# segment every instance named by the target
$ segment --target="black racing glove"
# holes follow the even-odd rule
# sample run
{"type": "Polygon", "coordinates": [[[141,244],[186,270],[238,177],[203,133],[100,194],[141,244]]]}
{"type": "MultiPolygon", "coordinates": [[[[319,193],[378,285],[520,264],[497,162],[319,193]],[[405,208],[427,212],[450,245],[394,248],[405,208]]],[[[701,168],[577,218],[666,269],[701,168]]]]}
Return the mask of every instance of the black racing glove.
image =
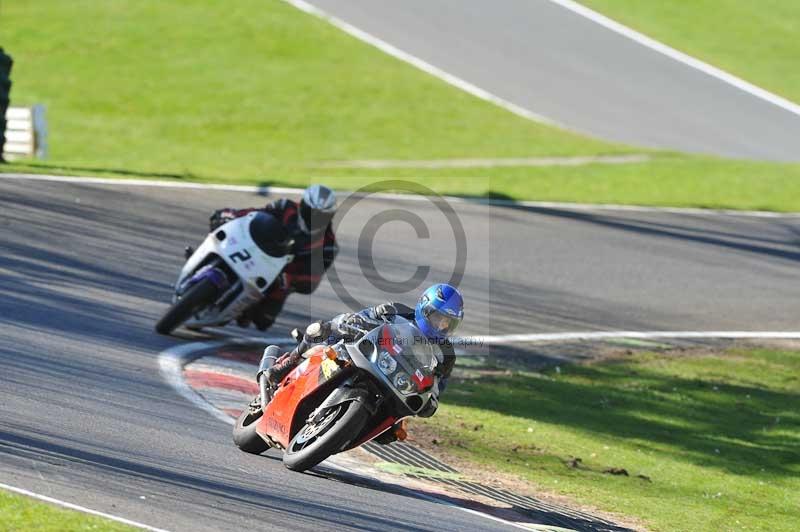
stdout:
{"type": "Polygon", "coordinates": [[[274,312],[270,312],[271,308],[271,302],[267,300],[262,300],[246,309],[237,319],[237,325],[244,328],[250,327],[251,322],[259,331],[265,331],[273,325],[275,319],[274,312]]]}
{"type": "Polygon", "coordinates": [[[415,313],[415,309],[402,303],[394,302],[386,302],[370,309],[370,315],[374,315],[378,318],[385,318],[390,319],[396,316],[401,316],[412,319],[415,313]]]}
{"type": "Polygon", "coordinates": [[[352,313],[345,316],[339,322],[338,328],[340,333],[346,336],[355,338],[363,335],[375,328],[379,323],[364,316],[359,313],[352,313]]]}
{"type": "Polygon", "coordinates": [[[374,312],[377,318],[390,318],[395,316],[398,314],[398,310],[393,303],[385,303],[379,305],[375,307],[374,312]]]}

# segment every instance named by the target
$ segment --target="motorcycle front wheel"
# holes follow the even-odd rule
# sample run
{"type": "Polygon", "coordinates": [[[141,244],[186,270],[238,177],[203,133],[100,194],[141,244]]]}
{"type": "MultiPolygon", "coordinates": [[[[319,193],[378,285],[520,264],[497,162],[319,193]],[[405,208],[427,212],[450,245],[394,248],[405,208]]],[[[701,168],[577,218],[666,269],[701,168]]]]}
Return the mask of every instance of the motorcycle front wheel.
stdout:
{"type": "Polygon", "coordinates": [[[270,446],[257,434],[256,429],[258,423],[263,413],[260,407],[255,408],[251,406],[260,402],[260,398],[256,397],[251,404],[240,414],[235,423],[233,430],[233,439],[238,448],[243,451],[254,454],[260,454],[267,450],[270,446]]]}
{"type": "Polygon", "coordinates": [[[304,425],[289,443],[283,458],[283,462],[288,469],[295,471],[304,471],[313,467],[341,449],[360,433],[369,417],[369,413],[361,401],[352,400],[329,407],[317,422],[304,425]]]}
{"type": "Polygon", "coordinates": [[[202,279],[194,285],[189,288],[186,292],[163,316],[156,324],[155,329],[158,333],[166,335],[171,333],[175,329],[192,316],[194,312],[212,303],[217,299],[219,290],[215,284],[209,279],[202,279]]]}

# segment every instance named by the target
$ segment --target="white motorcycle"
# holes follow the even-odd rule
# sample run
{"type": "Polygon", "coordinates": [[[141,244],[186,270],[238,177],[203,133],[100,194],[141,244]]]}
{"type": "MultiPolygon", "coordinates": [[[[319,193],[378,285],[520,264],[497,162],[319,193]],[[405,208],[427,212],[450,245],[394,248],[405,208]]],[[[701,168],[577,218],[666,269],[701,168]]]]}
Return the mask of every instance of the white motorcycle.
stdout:
{"type": "Polygon", "coordinates": [[[199,248],[188,256],[176,283],[172,306],[157,323],[155,329],[159,334],[168,334],[182,324],[188,328],[197,330],[207,326],[221,326],[241,316],[247,308],[261,300],[274,282],[280,282],[280,276],[285,266],[295,258],[291,253],[293,242],[288,236],[283,224],[271,214],[260,211],[256,211],[228,222],[210,233],[199,248]]]}

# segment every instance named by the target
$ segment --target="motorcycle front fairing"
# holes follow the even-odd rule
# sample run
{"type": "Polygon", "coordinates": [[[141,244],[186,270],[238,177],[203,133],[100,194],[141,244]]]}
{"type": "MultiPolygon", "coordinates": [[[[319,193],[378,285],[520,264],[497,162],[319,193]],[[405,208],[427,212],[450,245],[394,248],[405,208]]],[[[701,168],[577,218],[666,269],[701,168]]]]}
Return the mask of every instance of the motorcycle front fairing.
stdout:
{"type": "Polygon", "coordinates": [[[434,368],[444,359],[440,347],[436,344],[428,341],[414,323],[397,316],[392,323],[379,325],[354,344],[345,345],[354,365],[368,373],[384,390],[393,392],[384,395],[384,400],[364,429],[344,450],[355,448],[375,438],[406,418],[417,415],[431,399],[439,394],[439,378],[434,368]],[[400,374],[409,376],[409,386],[402,391],[394,384],[400,374]]]}
{"type": "Polygon", "coordinates": [[[327,395],[343,383],[352,372],[348,368],[340,366],[325,351],[333,348],[323,345],[318,345],[311,348],[305,355],[305,360],[295,368],[285,379],[268,406],[257,427],[257,432],[271,441],[285,448],[312,409],[321,403],[327,395]]]}
{"type": "Polygon", "coordinates": [[[354,344],[346,344],[349,356],[356,366],[367,372],[387,389],[393,393],[398,419],[409,416],[417,415],[434,395],[438,395],[439,387],[439,377],[434,370],[443,356],[439,346],[429,341],[413,323],[400,317],[396,317],[393,323],[382,324],[371,331],[354,344]],[[398,383],[404,385],[399,388],[398,383]]]}
{"type": "Polygon", "coordinates": [[[367,390],[377,401],[368,405],[372,416],[361,433],[355,436],[347,448],[355,447],[377,436],[405,417],[417,415],[432,396],[438,395],[439,377],[434,373],[439,359],[440,348],[426,339],[413,323],[398,317],[393,324],[381,324],[353,344],[341,342],[332,346],[322,345],[314,346],[304,355],[306,359],[290,372],[274,395],[259,423],[257,432],[273,443],[285,448],[310,415],[339,392],[347,401],[348,391],[367,390]],[[408,376],[409,384],[401,391],[395,384],[400,375],[408,376]],[[380,363],[387,356],[391,356],[395,364],[380,363]],[[369,384],[364,388],[365,375],[369,384]]]}
{"type": "Polygon", "coordinates": [[[226,275],[235,277],[228,280],[228,288],[219,301],[230,299],[222,308],[211,307],[185,323],[189,327],[198,327],[221,324],[236,318],[249,306],[261,300],[263,293],[277,278],[286,266],[294,257],[288,253],[277,257],[277,253],[268,254],[265,250],[271,251],[263,242],[263,235],[261,245],[253,240],[253,235],[261,236],[250,225],[262,223],[264,218],[270,215],[257,211],[227,222],[209,234],[201,245],[187,261],[182,269],[175,287],[175,298],[192,283],[193,279],[201,269],[215,260],[222,260],[228,271],[226,275]],[[235,290],[240,292],[232,299],[225,296],[235,290]]]}

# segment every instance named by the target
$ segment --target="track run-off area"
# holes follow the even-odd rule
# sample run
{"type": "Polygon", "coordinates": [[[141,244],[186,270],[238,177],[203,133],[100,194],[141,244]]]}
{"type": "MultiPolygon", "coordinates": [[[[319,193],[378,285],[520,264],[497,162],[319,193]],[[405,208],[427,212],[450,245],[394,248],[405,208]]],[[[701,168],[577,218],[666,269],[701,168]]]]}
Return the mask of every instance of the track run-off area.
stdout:
{"type": "MultiPolygon", "coordinates": [[[[210,211],[225,206],[257,206],[291,190],[260,190],[166,183],[106,182],[0,178],[0,307],[3,418],[0,422],[0,477],[6,485],[159,528],[174,530],[217,530],[237,527],[430,529],[431,514],[459,529],[507,528],[505,524],[437,502],[312,474],[299,475],[286,471],[276,456],[247,456],[232,445],[229,426],[185,399],[162,377],[158,354],[189,342],[221,340],[220,335],[163,337],[153,333],[153,324],[166,307],[185,245],[196,245],[204,236],[210,211]]],[[[465,232],[468,259],[460,284],[468,306],[460,335],[484,342],[482,354],[536,357],[536,342],[611,336],[642,338],[674,335],[767,336],[794,338],[800,288],[796,282],[800,221],[797,217],[553,207],[482,203],[463,200],[451,203],[465,232]]],[[[389,279],[407,279],[423,261],[430,267],[424,285],[452,275],[455,252],[451,228],[424,198],[363,198],[339,222],[338,280],[355,299],[371,304],[387,299],[414,301],[419,290],[393,295],[374,286],[375,272],[389,279]],[[390,205],[423,218],[431,236],[421,239],[409,225],[396,221],[379,228],[371,250],[375,271],[365,270],[359,259],[359,235],[371,219],[390,205]]],[[[293,295],[268,337],[284,338],[291,328],[347,310],[328,279],[312,297],[293,295]]],[[[251,335],[255,332],[228,328],[226,334],[251,335]]]]}

